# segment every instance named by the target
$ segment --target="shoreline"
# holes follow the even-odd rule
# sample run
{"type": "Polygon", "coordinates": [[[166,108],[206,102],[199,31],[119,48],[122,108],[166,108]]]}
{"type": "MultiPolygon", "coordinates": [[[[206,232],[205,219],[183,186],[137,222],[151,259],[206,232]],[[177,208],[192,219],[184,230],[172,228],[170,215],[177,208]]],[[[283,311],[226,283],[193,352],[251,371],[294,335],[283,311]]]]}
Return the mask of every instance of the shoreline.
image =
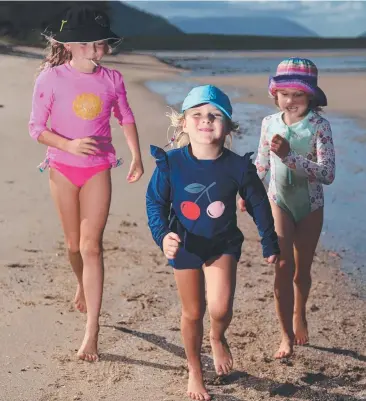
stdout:
{"type": "MultiPolygon", "coordinates": [[[[333,72],[322,74],[320,69],[319,85],[327,94],[328,100],[332,99],[325,110],[343,116],[354,118],[366,131],[366,115],[360,104],[351,99],[353,98],[361,98],[366,91],[366,71],[360,71],[354,74],[342,72],[333,72]],[[344,93],[347,97],[344,99],[340,99],[336,92],[344,93]],[[345,82],[341,82],[343,77],[345,82]]],[[[267,87],[269,74],[258,73],[254,74],[247,73],[243,74],[238,73],[226,75],[222,74],[214,75],[205,75],[195,76],[194,71],[179,66],[175,66],[173,62],[166,61],[163,57],[150,54],[151,57],[155,57],[158,61],[171,67],[176,69],[178,77],[176,81],[191,81],[201,83],[206,83],[221,86],[229,86],[243,91],[243,95],[239,98],[234,99],[233,103],[238,103],[243,102],[268,106],[273,106],[273,100],[268,96],[267,87]],[[179,74],[192,72],[192,76],[179,77],[179,74]],[[244,94],[247,90],[248,94],[244,94]]],[[[284,57],[288,56],[288,52],[268,52],[264,51],[255,56],[252,52],[238,52],[237,57],[245,56],[262,57],[277,57],[280,55],[284,57]]],[[[341,50],[339,55],[359,55],[360,52],[349,50],[350,54],[341,50]]],[[[314,52],[304,52],[299,52],[303,57],[310,57],[317,54],[314,52]]],[[[338,54],[332,51],[328,53],[319,51],[321,55],[327,54],[331,56],[338,54]]],[[[185,55],[190,52],[181,52],[185,55]]],[[[209,54],[214,52],[206,52],[209,54]]]]}
{"type": "Polygon", "coordinates": [[[159,57],[155,54],[181,54],[185,56],[184,58],[195,56],[198,58],[197,54],[206,55],[216,54],[221,55],[221,54],[226,55],[230,52],[230,56],[237,57],[251,57],[262,58],[271,57],[278,58],[279,56],[284,58],[289,57],[289,53],[295,53],[307,58],[314,57],[321,55],[322,57],[343,56],[353,56],[363,55],[362,49],[332,49],[328,50],[316,49],[303,49],[299,50],[294,48],[295,49],[277,50],[190,50],[154,50],[156,51],[148,50],[137,50],[135,54],[148,55],[152,55],[156,57],[161,61],[159,57]]]}

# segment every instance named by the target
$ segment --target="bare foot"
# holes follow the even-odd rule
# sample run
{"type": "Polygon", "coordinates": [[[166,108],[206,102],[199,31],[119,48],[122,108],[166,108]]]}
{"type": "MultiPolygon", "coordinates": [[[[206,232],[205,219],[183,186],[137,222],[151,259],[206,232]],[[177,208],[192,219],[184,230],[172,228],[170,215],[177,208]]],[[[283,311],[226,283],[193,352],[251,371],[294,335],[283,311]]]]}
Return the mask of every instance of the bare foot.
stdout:
{"type": "Polygon", "coordinates": [[[99,328],[91,330],[91,329],[86,328],[86,330],[83,342],[78,352],[77,353],[78,358],[88,362],[95,362],[99,360],[99,357],[97,349],[98,338],[99,328]]]}
{"type": "Polygon", "coordinates": [[[211,396],[208,394],[207,390],[204,385],[202,371],[202,369],[190,369],[189,367],[189,373],[188,384],[187,395],[193,400],[202,400],[206,401],[211,400],[211,396]]]}
{"type": "Polygon", "coordinates": [[[278,350],[274,355],[275,359],[280,359],[289,358],[293,353],[293,340],[292,340],[288,338],[284,337],[281,342],[280,346],[278,350]]]}
{"type": "Polygon", "coordinates": [[[210,340],[212,349],[215,368],[216,372],[219,376],[226,375],[232,370],[233,366],[233,359],[230,350],[229,346],[225,338],[221,339],[215,339],[210,336],[210,340]]]}
{"type": "Polygon", "coordinates": [[[293,324],[295,336],[295,344],[298,345],[303,345],[308,344],[309,340],[308,330],[307,323],[305,315],[302,316],[298,314],[294,314],[293,320],[293,324]]]}
{"type": "Polygon", "coordinates": [[[82,313],[86,313],[87,311],[85,297],[84,292],[81,286],[78,283],[76,293],[74,300],[74,304],[76,309],[80,311],[82,313]]]}

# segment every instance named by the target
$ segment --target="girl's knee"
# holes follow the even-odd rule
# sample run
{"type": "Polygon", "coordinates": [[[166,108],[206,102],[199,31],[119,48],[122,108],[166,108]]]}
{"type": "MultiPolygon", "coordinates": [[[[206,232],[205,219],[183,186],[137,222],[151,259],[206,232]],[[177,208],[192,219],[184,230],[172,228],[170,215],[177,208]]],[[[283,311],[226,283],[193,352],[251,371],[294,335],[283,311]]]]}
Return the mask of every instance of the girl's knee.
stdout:
{"type": "Polygon", "coordinates": [[[278,266],[280,271],[293,271],[294,267],[294,262],[288,259],[283,259],[281,258],[279,263],[278,266]]]}
{"type": "Polygon", "coordinates": [[[305,285],[309,286],[312,282],[310,271],[306,272],[296,272],[294,276],[293,282],[298,286],[305,285]]]}
{"type": "Polygon", "coordinates": [[[102,252],[102,244],[99,242],[94,240],[86,239],[81,239],[80,244],[80,251],[83,258],[98,258],[101,256],[102,252]]]}
{"type": "Polygon", "coordinates": [[[275,278],[283,281],[290,280],[292,281],[294,274],[294,264],[291,260],[287,259],[282,259],[276,264],[275,273],[275,278]]]}
{"type": "Polygon", "coordinates": [[[279,263],[276,265],[275,274],[274,287],[275,297],[278,299],[287,293],[290,292],[293,286],[294,272],[294,265],[289,260],[281,259],[279,263]]]}
{"type": "Polygon", "coordinates": [[[230,302],[225,303],[221,301],[214,304],[209,305],[209,312],[210,318],[211,320],[220,321],[226,320],[228,318],[232,316],[232,306],[230,302]]]}
{"type": "Polygon", "coordinates": [[[201,307],[196,307],[194,308],[182,308],[182,318],[183,318],[190,321],[195,322],[203,320],[203,318],[205,314],[205,309],[204,307],[200,308],[201,307]]]}
{"type": "Polygon", "coordinates": [[[72,254],[76,254],[80,252],[80,242],[79,238],[71,239],[72,238],[67,238],[66,240],[66,244],[68,252],[72,254]]]}

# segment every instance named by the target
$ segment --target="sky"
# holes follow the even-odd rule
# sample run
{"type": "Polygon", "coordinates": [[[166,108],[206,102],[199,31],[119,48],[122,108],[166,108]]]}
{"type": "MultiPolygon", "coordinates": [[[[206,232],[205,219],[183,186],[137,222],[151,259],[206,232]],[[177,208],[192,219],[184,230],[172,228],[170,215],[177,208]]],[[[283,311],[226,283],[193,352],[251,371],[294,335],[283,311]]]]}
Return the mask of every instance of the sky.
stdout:
{"type": "Polygon", "coordinates": [[[291,19],[307,27],[322,36],[327,37],[354,37],[366,32],[366,1],[356,1],[352,0],[344,1],[324,1],[298,0],[286,1],[264,0],[251,1],[239,0],[217,1],[192,1],[194,0],[180,1],[175,0],[145,1],[136,0],[124,2],[148,12],[162,16],[169,20],[171,17],[184,17],[237,16],[241,14],[247,16],[279,16],[291,19]]]}

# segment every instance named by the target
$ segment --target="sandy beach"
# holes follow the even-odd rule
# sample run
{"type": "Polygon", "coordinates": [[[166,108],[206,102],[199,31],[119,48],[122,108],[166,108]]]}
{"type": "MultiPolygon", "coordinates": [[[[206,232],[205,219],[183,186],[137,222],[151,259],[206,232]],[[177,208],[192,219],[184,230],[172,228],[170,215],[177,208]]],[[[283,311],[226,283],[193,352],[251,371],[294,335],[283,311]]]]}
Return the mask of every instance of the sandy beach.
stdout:
{"type": "MultiPolygon", "coordinates": [[[[0,164],[0,292],[0,341],[2,348],[0,355],[0,401],[139,401],[176,401],[185,399],[187,371],[179,330],[180,310],[172,272],[165,259],[151,239],[145,215],[145,191],[155,163],[149,153],[149,144],[165,145],[168,123],[165,100],[148,91],[144,84],[145,80],[184,80],[176,69],[146,55],[129,54],[106,58],[106,66],[119,69],[125,77],[129,101],[137,119],[146,174],[138,184],[129,185],[126,180],[130,158],[123,134],[113,120],[113,137],[117,153],[125,159],[125,164],[113,171],[113,200],[105,236],[105,288],[101,319],[100,349],[101,361],[94,364],[78,361],[75,355],[83,337],[85,317],[74,310],[72,302],[77,282],[66,259],[61,228],[49,193],[47,173],[40,174],[36,167],[43,159],[45,148],[30,139],[27,128],[35,73],[40,62],[39,51],[20,48],[16,53],[0,54],[0,71],[2,78],[0,97],[0,133],[2,141],[0,164]]],[[[366,302],[360,298],[346,275],[340,271],[341,262],[340,255],[319,248],[313,265],[313,287],[308,304],[310,346],[295,348],[295,356],[288,361],[280,362],[272,359],[280,340],[273,302],[273,269],[262,260],[258,236],[254,224],[245,213],[238,220],[246,238],[239,267],[233,322],[228,332],[228,339],[235,361],[235,371],[227,378],[216,378],[208,338],[204,339],[203,358],[209,390],[217,401],[297,400],[344,401],[366,400],[366,302]]],[[[331,100],[329,110],[356,118],[366,127],[364,111],[364,95],[366,91],[366,75],[321,75],[321,85],[331,100]]],[[[244,101],[270,105],[266,92],[267,77],[261,76],[199,77],[200,82],[228,85],[245,89],[244,101]]]]}

